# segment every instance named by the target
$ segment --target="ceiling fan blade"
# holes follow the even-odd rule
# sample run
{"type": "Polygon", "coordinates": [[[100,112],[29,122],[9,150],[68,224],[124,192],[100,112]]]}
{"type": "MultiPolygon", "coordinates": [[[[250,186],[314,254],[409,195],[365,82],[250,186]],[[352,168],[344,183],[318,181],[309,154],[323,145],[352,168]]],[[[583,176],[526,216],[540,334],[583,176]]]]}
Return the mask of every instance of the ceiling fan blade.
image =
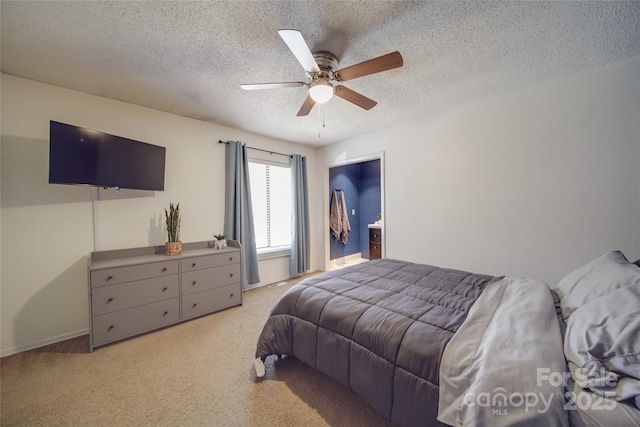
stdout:
{"type": "Polygon", "coordinates": [[[311,51],[305,41],[299,30],[283,29],[278,31],[278,32],[298,61],[307,72],[311,72],[320,73],[320,69],[311,51]]]}
{"type": "Polygon", "coordinates": [[[361,94],[341,85],[337,85],[335,88],[335,95],[344,99],[366,110],[369,110],[375,106],[377,102],[361,94]]]}
{"type": "Polygon", "coordinates": [[[245,90],[251,90],[272,89],[279,88],[298,87],[306,85],[305,83],[301,82],[279,82],[277,83],[263,83],[245,84],[241,84],[241,88],[245,90]]]}
{"type": "Polygon", "coordinates": [[[351,66],[347,67],[334,73],[337,77],[335,78],[340,81],[346,81],[372,74],[400,67],[403,65],[403,59],[400,53],[397,51],[351,66]]]}
{"type": "Polygon", "coordinates": [[[308,95],[302,106],[297,114],[298,117],[308,115],[311,110],[315,104],[315,101],[309,96],[308,95]]]}

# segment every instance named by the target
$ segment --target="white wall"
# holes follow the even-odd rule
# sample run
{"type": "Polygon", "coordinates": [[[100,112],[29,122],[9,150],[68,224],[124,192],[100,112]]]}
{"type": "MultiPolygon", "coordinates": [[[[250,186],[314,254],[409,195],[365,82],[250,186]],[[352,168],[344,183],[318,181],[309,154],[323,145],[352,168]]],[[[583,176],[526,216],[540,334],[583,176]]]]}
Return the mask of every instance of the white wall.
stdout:
{"type": "MultiPolygon", "coordinates": [[[[385,215],[387,257],[499,275],[529,276],[553,284],[575,267],[613,249],[622,250],[632,261],[640,256],[640,59],[631,61],[453,110],[439,116],[390,128],[319,149],[318,158],[318,189],[327,195],[326,169],[341,156],[352,158],[384,150],[386,160],[385,215]]],[[[317,265],[324,265],[324,251],[317,251],[317,265]]],[[[325,221],[317,233],[328,228],[325,221]]]]}
{"type": "MultiPolygon", "coordinates": [[[[88,313],[86,268],[87,258],[96,243],[99,250],[103,250],[163,244],[165,240],[163,210],[171,202],[179,202],[182,214],[181,240],[185,242],[206,240],[223,231],[224,211],[224,146],[217,140],[240,140],[250,146],[281,152],[313,156],[316,151],[308,147],[270,139],[237,130],[129,104],[2,74],[1,79],[1,227],[2,231],[0,288],[1,310],[1,354],[5,355],[86,333],[88,329],[88,313]],[[99,190],[96,206],[97,238],[94,242],[92,188],[48,184],[48,140],[50,119],[167,147],[165,192],[99,190]]],[[[261,280],[266,283],[288,277],[288,258],[260,261],[261,280]]],[[[311,186],[316,173],[311,161],[309,172],[311,186]]]]}

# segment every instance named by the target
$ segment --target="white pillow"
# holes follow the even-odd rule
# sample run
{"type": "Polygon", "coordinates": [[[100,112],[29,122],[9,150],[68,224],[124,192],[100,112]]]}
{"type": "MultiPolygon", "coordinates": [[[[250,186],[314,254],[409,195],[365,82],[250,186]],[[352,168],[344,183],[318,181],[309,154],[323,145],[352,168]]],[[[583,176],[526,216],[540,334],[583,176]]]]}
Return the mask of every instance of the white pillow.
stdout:
{"type": "Polygon", "coordinates": [[[590,301],[623,287],[631,285],[640,285],[640,267],[630,263],[620,251],[612,251],[571,272],[558,283],[554,289],[560,299],[563,319],[567,322],[572,313],[590,301]]]}
{"type": "Polygon", "coordinates": [[[632,400],[640,407],[640,284],[622,287],[607,294],[592,300],[572,313],[567,326],[564,347],[566,359],[578,368],[572,374],[577,384],[602,396],[620,400],[632,400]]]}

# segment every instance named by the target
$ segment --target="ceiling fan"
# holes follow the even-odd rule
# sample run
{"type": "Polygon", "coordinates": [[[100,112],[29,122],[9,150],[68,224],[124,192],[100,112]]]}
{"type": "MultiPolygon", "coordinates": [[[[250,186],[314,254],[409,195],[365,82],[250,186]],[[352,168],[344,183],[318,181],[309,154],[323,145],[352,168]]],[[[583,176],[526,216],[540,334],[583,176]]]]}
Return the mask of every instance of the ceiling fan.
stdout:
{"type": "Polygon", "coordinates": [[[311,52],[302,35],[298,30],[283,29],[278,32],[303,68],[311,82],[289,82],[242,84],[241,88],[245,90],[255,90],[308,86],[307,96],[296,116],[307,116],[316,103],[325,103],[335,95],[367,110],[373,108],[377,102],[340,84],[335,84],[331,82],[341,82],[400,67],[403,65],[403,59],[400,53],[396,51],[358,64],[334,71],[338,64],[337,58],[329,52],[311,52]]]}

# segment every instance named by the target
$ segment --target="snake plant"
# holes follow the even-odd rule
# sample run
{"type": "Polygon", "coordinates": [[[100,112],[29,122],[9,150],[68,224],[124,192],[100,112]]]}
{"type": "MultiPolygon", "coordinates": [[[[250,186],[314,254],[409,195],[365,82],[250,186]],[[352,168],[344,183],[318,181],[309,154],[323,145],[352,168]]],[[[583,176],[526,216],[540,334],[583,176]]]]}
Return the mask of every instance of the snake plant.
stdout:
{"type": "Polygon", "coordinates": [[[178,242],[179,240],[181,217],[180,219],[179,203],[174,206],[171,202],[168,211],[165,207],[165,214],[167,233],[169,242],[178,242]]]}

